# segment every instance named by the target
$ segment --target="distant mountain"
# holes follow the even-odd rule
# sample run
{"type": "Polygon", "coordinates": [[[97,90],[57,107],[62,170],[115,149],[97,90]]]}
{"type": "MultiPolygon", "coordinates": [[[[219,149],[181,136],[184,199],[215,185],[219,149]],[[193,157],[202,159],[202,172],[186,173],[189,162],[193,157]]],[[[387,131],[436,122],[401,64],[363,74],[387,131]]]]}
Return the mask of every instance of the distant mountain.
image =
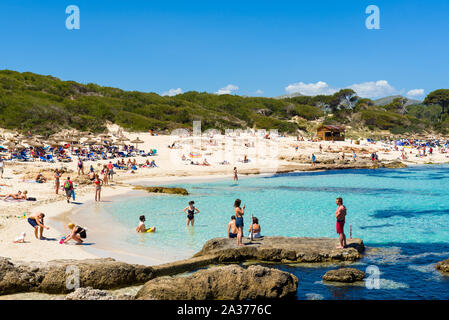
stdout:
{"type": "Polygon", "coordinates": [[[388,104],[392,102],[394,99],[399,98],[403,98],[407,99],[407,103],[404,105],[407,106],[415,104],[419,104],[423,102],[419,100],[410,99],[399,95],[392,95],[394,96],[389,96],[374,100],[373,101],[376,106],[383,106],[388,104]]]}

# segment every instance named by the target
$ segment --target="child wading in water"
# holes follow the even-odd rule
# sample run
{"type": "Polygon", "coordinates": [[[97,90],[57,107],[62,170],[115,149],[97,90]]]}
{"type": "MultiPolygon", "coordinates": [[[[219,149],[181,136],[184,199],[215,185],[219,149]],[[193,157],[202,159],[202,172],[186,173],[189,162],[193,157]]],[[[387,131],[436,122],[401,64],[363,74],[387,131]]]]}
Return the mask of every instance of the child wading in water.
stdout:
{"type": "Polygon", "coordinates": [[[188,227],[190,221],[192,227],[193,225],[194,227],[194,214],[196,214],[200,212],[195,206],[194,208],[194,201],[190,201],[189,204],[189,206],[184,209],[184,211],[187,215],[186,227],[187,225],[188,227]]]}

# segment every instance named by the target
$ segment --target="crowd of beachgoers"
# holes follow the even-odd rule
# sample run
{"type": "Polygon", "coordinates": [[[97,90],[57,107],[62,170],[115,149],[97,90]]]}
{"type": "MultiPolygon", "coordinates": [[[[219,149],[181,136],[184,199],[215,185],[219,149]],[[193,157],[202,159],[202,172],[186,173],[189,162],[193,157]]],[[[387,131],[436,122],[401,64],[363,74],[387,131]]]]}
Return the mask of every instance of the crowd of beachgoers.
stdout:
{"type": "MultiPolygon", "coordinates": [[[[117,126],[109,126],[108,132],[98,135],[73,131],[63,131],[47,138],[31,133],[22,135],[6,130],[0,130],[0,208],[0,249],[4,256],[27,260],[44,261],[61,258],[93,258],[92,254],[76,246],[58,246],[57,242],[69,244],[84,243],[88,227],[77,221],[65,221],[65,231],[52,228],[52,221],[88,202],[100,203],[106,197],[116,197],[129,191],[128,182],[143,181],[148,185],[198,177],[226,177],[237,182],[239,176],[254,169],[275,168],[301,163],[306,166],[315,166],[327,159],[336,159],[349,162],[368,161],[401,161],[407,164],[448,163],[449,145],[447,140],[435,138],[419,139],[389,139],[377,140],[367,139],[339,141],[319,141],[313,138],[297,136],[272,136],[249,130],[228,136],[207,134],[201,137],[194,137],[187,135],[159,135],[154,132],[128,132],[117,126]]],[[[240,215],[236,210],[228,227],[227,237],[237,237],[240,215]]],[[[187,225],[193,228],[195,215],[199,210],[190,203],[184,210],[187,215],[187,225]]],[[[136,224],[141,221],[135,231],[156,232],[156,227],[147,228],[143,225],[146,218],[140,213],[136,213],[136,224]]],[[[260,236],[260,225],[256,216],[251,228],[254,237],[260,236]]]]}

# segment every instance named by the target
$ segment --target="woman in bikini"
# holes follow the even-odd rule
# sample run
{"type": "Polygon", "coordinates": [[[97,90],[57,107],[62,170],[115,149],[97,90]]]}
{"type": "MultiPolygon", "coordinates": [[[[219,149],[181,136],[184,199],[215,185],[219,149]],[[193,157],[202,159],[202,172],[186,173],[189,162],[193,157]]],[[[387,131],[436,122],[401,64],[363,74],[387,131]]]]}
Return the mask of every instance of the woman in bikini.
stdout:
{"type": "Polygon", "coordinates": [[[102,180],[98,178],[100,177],[96,173],[94,182],[95,186],[95,201],[101,201],[101,192],[102,180]]]}
{"type": "Polygon", "coordinates": [[[235,222],[235,226],[236,226],[238,231],[237,236],[237,245],[239,246],[243,246],[242,242],[243,230],[244,223],[243,218],[245,208],[245,204],[241,209],[240,207],[241,203],[241,199],[236,199],[234,204],[235,212],[235,217],[236,217],[235,222]]]}
{"type": "Polygon", "coordinates": [[[187,226],[189,225],[189,222],[193,228],[194,224],[194,215],[200,212],[195,206],[194,208],[194,201],[190,201],[189,204],[189,206],[184,209],[184,211],[187,215],[186,227],[187,226]]]}
{"type": "Polygon", "coordinates": [[[58,169],[55,169],[54,175],[55,181],[55,188],[56,194],[58,194],[60,185],[60,176],[61,176],[58,169]]]}

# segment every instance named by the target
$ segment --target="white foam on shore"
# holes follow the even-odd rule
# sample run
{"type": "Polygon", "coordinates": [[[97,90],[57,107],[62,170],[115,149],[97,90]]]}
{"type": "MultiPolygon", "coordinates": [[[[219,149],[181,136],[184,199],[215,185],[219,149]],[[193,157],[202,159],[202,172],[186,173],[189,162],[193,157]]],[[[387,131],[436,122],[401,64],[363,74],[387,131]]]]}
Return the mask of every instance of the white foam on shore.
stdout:
{"type": "Polygon", "coordinates": [[[324,300],[324,296],[320,294],[314,293],[306,293],[305,296],[306,296],[306,300],[324,300]]]}

